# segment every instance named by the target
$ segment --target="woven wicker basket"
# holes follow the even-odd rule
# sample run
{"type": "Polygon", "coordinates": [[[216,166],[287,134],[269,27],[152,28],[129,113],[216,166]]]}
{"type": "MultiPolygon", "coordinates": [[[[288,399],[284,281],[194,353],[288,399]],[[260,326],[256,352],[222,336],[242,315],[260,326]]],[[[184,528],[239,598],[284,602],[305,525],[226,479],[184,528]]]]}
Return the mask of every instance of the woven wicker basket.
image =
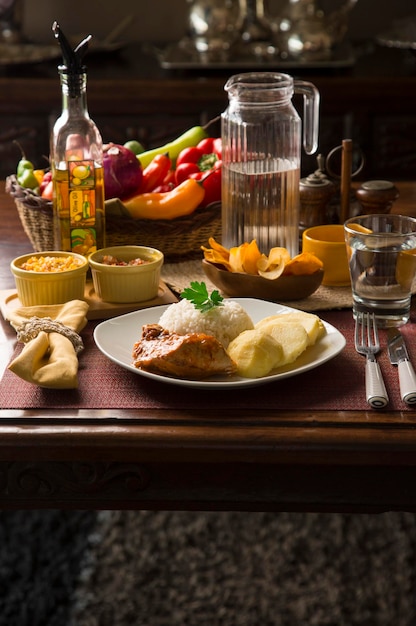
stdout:
{"type": "Polygon", "coordinates": [[[34,251],[41,252],[54,249],[53,226],[53,213],[52,202],[46,200],[38,196],[31,190],[23,188],[18,184],[15,174],[7,177],[5,189],[13,197],[24,229],[33,247],[34,251]]]}
{"type": "MultiPolygon", "coordinates": [[[[120,201],[115,199],[106,201],[106,245],[110,246],[121,245],[141,245],[154,247],[162,251],[166,259],[177,260],[196,258],[201,256],[200,245],[206,245],[211,236],[221,241],[221,203],[214,203],[205,208],[200,208],[190,215],[170,220],[134,220],[130,217],[120,201]]],[[[6,190],[14,199],[24,229],[35,251],[41,252],[54,249],[53,232],[53,214],[52,203],[36,195],[33,191],[20,187],[14,174],[6,179],[6,190]]]]}

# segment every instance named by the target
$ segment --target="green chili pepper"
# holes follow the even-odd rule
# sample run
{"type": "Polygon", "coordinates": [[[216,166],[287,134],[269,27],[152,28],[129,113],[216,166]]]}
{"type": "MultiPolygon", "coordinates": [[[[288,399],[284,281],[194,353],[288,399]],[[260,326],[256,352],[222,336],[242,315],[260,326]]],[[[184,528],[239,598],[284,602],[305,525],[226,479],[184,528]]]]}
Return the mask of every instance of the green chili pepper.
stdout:
{"type": "Polygon", "coordinates": [[[179,154],[184,148],[189,147],[196,146],[200,141],[208,136],[208,134],[202,126],[194,126],[171,142],[157,148],[149,150],[136,156],[140,161],[143,168],[147,166],[153,159],[157,155],[167,153],[173,164],[174,165],[179,154]]]}
{"type": "Polygon", "coordinates": [[[21,187],[28,188],[33,190],[39,188],[39,182],[34,173],[33,169],[26,168],[28,169],[23,169],[21,174],[17,178],[18,182],[21,187]]]}
{"type": "Polygon", "coordinates": [[[35,190],[35,189],[39,188],[39,182],[34,172],[34,166],[31,161],[27,159],[21,146],[17,140],[13,140],[19,148],[21,153],[21,158],[17,166],[16,173],[17,181],[21,187],[27,188],[35,190]]]}
{"type": "Polygon", "coordinates": [[[19,177],[28,170],[29,170],[33,171],[34,167],[32,163],[24,157],[22,157],[17,166],[17,176],[19,177]]]}

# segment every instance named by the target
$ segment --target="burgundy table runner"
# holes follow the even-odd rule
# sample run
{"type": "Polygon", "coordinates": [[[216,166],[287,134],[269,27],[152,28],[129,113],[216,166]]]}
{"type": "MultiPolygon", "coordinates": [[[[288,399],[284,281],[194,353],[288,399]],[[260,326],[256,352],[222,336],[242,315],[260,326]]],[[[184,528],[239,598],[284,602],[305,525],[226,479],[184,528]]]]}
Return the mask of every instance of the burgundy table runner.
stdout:
{"type": "MultiPolygon", "coordinates": [[[[79,385],[78,390],[49,390],[24,382],[7,369],[0,384],[0,409],[32,409],[36,408],[61,409],[197,409],[203,406],[212,406],[216,413],[238,408],[264,410],[270,409],[299,410],[371,410],[365,400],[364,357],[355,353],[353,336],[354,328],[351,310],[321,312],[320,316],[338,329],[346,337],[347,345],[341,353],[323,365],[298,375],[255,387],[210,391],[178,386],[148,379],[124,369],[108,360],[95,345],[92,333],[95,324],[91,322],[83,332],[85,350],[80,354],[79,385]]],[[[382,370],[390,400],[387,410],[414,411],[402,402],[400,397],[397,370],[388,360],[385,331],[380,331],[382,350],[378,359],[382,370]]],[[[416,364],[416,324],[410,323],[400,329],[406,338],[411,358],[416,364]]],[[[17,345],[16,353],[21,350],[21,345],[17,345]]]]}

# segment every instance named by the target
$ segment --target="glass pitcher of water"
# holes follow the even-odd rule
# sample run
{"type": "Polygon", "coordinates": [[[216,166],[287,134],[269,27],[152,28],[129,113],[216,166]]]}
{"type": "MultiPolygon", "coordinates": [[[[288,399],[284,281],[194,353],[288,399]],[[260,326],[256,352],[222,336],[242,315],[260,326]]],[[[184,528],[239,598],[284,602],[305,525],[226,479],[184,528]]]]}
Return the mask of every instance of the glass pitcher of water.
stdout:
{"type": "Polygon", "coordinates": [[[233,75],[224,86],[229,98],[229,106],[222,115],[221,129],[223,148],[222,183],[222,244],[227,247],[238,246],[255,238],[261,252],[267,255],[272,247],[286,247],[292,257],[299,253],[299,193],[301,138],[301,120],[292,103],[293,93],[302,93],[304,101],[304,125],[303,142],[305,151],[310,155],[318,149],[319,92],[313,84],[296,80],[286,74],[271,72],[257,72],[233,75]]]}

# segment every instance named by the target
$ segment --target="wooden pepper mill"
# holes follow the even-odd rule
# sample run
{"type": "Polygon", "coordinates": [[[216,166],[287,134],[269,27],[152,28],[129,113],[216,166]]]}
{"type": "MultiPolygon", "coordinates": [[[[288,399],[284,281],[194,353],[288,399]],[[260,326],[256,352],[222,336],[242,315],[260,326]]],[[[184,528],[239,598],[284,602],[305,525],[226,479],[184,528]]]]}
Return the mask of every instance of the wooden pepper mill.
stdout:
{"type": "Polygon", "coordinates": [[[399,196],[399,191],[392,182],[383,180],[371,180],[363,183],[356,191],[356,196],[363,210],[362,214],[388,213],[392,207],[393,203],[399,196]]]}
{"type": "Polygon", "coordinates": [[[309,227],[329,223],[329,217],[327,211],[327,207],[330,200],[336,193],[336,185],[330,180],[329,180],[323,170],[324,159],[322,155],[317,156],[318,165],[318,169],[307,177],[300,180],[300,229],[301,233],[309,227]]]}

